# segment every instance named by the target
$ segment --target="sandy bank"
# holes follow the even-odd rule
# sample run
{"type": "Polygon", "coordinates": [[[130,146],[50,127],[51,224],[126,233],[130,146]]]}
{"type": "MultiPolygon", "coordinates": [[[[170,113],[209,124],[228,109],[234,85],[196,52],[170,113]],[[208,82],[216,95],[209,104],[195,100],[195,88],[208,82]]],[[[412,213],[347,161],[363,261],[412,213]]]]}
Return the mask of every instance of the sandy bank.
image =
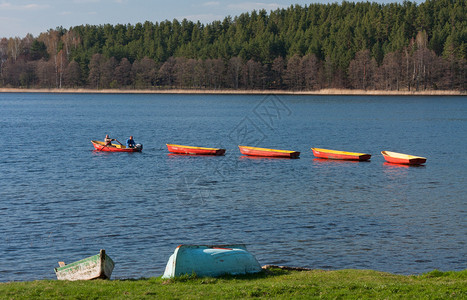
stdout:
{"type": "Polygon", "coordinates": [[[212,94],[227,95],[231,94],[244,95],[263,95],[267,94],[286,95],[368,95],[389,96],[402,95],[425,96],[463,96],[467,95],[467,92],[438,90],[434,91],[395,91],[373,90],[368,91],[362,90],[336,89],[325,89],[314,91],[297,91],[275,90],[215,90],[193,89],[155,89],[133,90],[107,89],[96,90],[92,89],[29,89],[7,88],[0,88],[0,93],[76,93],[111,94],[212,94]]]}

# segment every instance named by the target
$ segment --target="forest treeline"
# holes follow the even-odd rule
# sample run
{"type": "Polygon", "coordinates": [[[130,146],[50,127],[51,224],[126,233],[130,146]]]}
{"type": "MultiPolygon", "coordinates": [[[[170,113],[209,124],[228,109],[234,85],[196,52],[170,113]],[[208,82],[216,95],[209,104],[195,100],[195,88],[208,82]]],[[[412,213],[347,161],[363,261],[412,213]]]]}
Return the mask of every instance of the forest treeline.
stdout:
{"type": "Polygon", "coordinates": [[[179,88],[216,89],[266,89],[311,90],[326,88],[336,88],[394,90],[466,90],[467,16],[465,0],[428,0],[420,4],[406,1],[402,3],[380,4],[370,2],[298,5],[269,12],[264,10],[254,11],[206,24],[185,20],[109,25],[83,25],[65,29],[61,27],[42,33],[37,37],[29,35],[23,38],[3,38],[0,42],[0,87],[44,88],[139,89],[179,88]]]}

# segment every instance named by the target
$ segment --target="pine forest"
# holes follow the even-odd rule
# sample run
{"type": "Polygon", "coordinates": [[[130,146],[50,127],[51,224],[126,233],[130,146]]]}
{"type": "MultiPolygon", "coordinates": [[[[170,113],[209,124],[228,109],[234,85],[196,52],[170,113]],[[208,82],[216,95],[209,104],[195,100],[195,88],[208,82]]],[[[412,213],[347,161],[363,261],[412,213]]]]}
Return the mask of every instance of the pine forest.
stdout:
{"type": "Polygon", "coordinates": [[[25,37],[5,37],[0,40],[0,88],[40,88],[139,89],[274,90],[308,91],[328,88],[400,91],[449,90],[466,91],[467,15],[465,0],[428,0],[419,4],[410,2],[383,4],[367,2],[348,2],[325,4],[296,5],[268,12],[264,10],[247,12],[207,24],[182,20],[125,24],[82,25],[69,28],[57,27],[35,37],[29,34],[25,37]]]}

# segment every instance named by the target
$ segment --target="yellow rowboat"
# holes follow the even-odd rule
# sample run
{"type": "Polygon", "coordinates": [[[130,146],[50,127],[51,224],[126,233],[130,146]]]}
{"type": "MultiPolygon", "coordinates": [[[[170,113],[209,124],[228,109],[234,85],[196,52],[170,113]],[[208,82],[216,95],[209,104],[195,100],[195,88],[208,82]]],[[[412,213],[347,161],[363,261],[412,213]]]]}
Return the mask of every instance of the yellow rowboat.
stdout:
{"type": "Polygon", "coordinates": [[[301,153],[296,151],[284,150],[272,149],[255,147],[245,146],[238,146],[241,153],[245,155],[255,156],[270,157],[279,157],[294,158],[298,158],[300,154],[301,153]]]}
{"type": "Polygon", "coordinates": [[[169,152],[179,154],[201,155],[217,155],[217,156],[226,154],[225,153],[226,149],[200,147],[190,146],[171,144],[166,144],[169,152]]]}
{"type": "Polygon", "coordinates": [[[424,157],[415,156],[406,154],[399,153],[388,151],[383,151],[381,152],[386,161],[390,163],[402,164],[415,165],[419,165],[425,163],[427,159],[424,157]]]}
{"type": "Polygon", "coordinates": [[[311,148],[313,152],[314,156],[319,157],[317,158],[335,159],[348,160],[352,160],[365,161],[370,159],[371,155],[370,154],[362,153],[351,152],[335,150],[326,149],[318,148],[311,148]]]}

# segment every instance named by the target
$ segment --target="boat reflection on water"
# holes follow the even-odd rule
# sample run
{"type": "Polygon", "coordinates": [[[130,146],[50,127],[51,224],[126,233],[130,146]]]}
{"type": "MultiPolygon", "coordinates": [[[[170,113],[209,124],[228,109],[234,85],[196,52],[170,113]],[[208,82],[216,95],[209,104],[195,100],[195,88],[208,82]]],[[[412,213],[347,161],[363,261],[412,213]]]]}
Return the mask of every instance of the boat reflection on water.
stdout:
{"type": "Polygon", "coordinates": [[[423,168],[426,166],[424,165],[417,165],[401,164],[395,163],[385,162],[382,164],[386,167],[384,168],[395,169],[401,169],[418,168],[423,168]]]}
{"type": "Polygon", "coordinates": [[[195,157],[202,159],[215,159],[219,157],[225,157],[222,155],[206,155],[190,154],[172,153],[167,153],[167,158],[172,159],[186,159],[190,158],[195,157]]]}
{"type": "Polygon", "coordinates": [[[408,169],[410,166],[411,165],[397,164],[386,162],[384,162],[383,165],[385,168],[390,170],[391,169],[397,170],[398,169],[408,169]]]}
{"type": "Polygon", "coordinates": [[[212,158],[221,156],[223,155],[207,155],[189,154],[184,154],[172,153],[168,153],[167,156],[169,158],[173,158],[190,157],[199,157],[209,159],[207,158],[212,158]]]}
{"type": "Polygon", "coordinates": [[[370,162],[368,161],[349,160],[340,160],[321,158],[314,158],[312,162],[317,163],[321,165],[343,165],[350,164],[370,162]]]}
{"type": "Polygon", "coordinates": [[[394,163],[384,162],[383,165],[383,173],[388,177],[394,179],[403,179],[405,180],[409,174],[410,174],[409,169],[414,168],[423,168],[426,166],[422,165],[414,165],[398,164],[394,163]]]}
{"type": "Polygon", "coordinates": [[[241,160],[260,160],[264,161],[269,160],[293,160],[300,159],[300,157],[273,157],[259,156],[255,156],[243,155],[238,157],[241,160]]]}
{"type": "MultiPolygon", "coordinates": [[[[108,156],[110,157],[114,156],[116,152],[104,151],[98,150],[92,149],[94,150],[90,150],[93,156],[100,156],[104,157],[108,156]]],[[[121,153],[126,153],[126,155],[137,155],[143,153],[140,151],[136,151],[132,152],[118,152],[121,153]]],[[[120,154],[123,155],[125,154],[120,154]]]]}

